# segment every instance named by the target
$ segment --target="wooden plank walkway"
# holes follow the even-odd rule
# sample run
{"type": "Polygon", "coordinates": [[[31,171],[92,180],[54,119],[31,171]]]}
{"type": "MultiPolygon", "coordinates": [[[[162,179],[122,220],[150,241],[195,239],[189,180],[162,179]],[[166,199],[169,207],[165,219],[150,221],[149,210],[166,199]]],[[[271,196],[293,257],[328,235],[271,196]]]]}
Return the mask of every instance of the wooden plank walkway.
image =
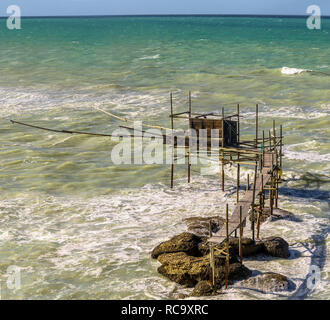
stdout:
{"type": "MultiPolygon", "coordinates": [[[[229,218],[229,236],[235,232],[240,226],[240,206],[242,206],[242,222],[249,216],[249,214],[253,200],[253,183],[249,190],[245,193],[244,197],[240,200],[236,206],[235,210],[229,218]]],[[[262,190],[271,178],[273,169],[275,164],[276,164],[274,160],[276,157],[275,153],[269,152],[265,152],[264,157],[264,163],[262,173],[257,175],[255,193],[256,197],[262,190]],[[262,185],[262,174],[263,176],[263,187],[262,185]],[[272,163],[272,158],[273,160],[273,166],[272,163]]],[[[207,241],[209,242],[220,244],[226,239],[226,229],[227,228],[223,227],[213,236],[207,241]]]]}

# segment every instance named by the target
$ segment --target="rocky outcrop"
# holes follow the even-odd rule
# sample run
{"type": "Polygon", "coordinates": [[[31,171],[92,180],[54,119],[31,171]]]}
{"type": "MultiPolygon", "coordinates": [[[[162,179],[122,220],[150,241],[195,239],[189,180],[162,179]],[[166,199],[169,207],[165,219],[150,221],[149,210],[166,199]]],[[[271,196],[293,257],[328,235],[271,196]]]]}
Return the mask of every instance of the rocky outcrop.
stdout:
{"type": "MultiPolygon", "coordinates": [[[[205,296],[213,294],[215,290],[222,288],[225,284],[226,266],[226,260],[223,254],[218,255],[220,250],[224,249],[224,244],[216,247],[215,258],[215,275],[216,283],[214,289],[209,282],[212,275],[212,270],[210,264],[208,237],[201,237],[191,233],[184,232],[158,245],[152,252],[152,258],[157,258],[161,265],[158,269],[158,272],[172,281],[187,287],[195,287],[193,294],[195,296],[205,296]]],[[[290,256],[288,243],[283,239],[279,237],[272,237],[262,240],[254,241],[248,238],[242,238],[242,252],[244,257],[250,257],[261,253],[282,258],[287,258],[290,256]]],[[[251,271],[239,262],[238,258],[239,250],[239,238],[231,238],[229,245],[229,267],[228,280],[229,284],[234,281],[246,279],[251,276],[251,271]]],[[[247,280],[246,285],[252,287],[257,285],[268,290],[279,290],[286,287],[286,277],[272,273],[252,278],[250,282],[247,280]],[[269,287],[271,282],[274,287],[269,287]]]]}
{"type": "MultiPolygon", "coordinates": [[[[173,281],[181,285],[184,285],[188,287],[194,287],[198,282],[210,280],[211,270],[209,256],[199,257],[201,258],[189,256],[185,253],[177,253],[163,254],[158,257],[158,261],[162,264],[158,269],[158,272],[173,281]]],[[[251,274],[249,269],[237,262],[237,260],[230,264],[228,280],[240,280],[245,278],[251,274]]],[[[225,258],[221,257],[215,257],[215,275],[217,282],[218,289],[224,285],[225,277],[225,258]]]]}
{"type": "Polygon", "coordinates": [[[160,255],[166,253],[170,253],[183,252],[189,255],[194,256],[199,256],[200,254],[198,249],[198,245],[202,240],[201,238],[191,233],[184,232],[184,233],[178,235],[174,237],[167,241],[163,242],[153,249],[152,254],[151,253],[152,258],[156,259],[160,255]]]}
{"type": "Polygon", "coordinates": [[[224,225],[225,221],[226,220],[220,217],[217,216],[213,217],[191,217],[183,220],[187,225],[187,227],[188,231],[198,236],[202,237],[209,236],[210,227],[210,223],[211,225],[212,232],[215,233],[220,230],[220,228],[224,225]]]}
{"type": "MultiPolygon", "coordinates": [[[[249,257],[254,256],[258,254],[262,254],[269,255],[274,257],[285,258],[285,259],[290,257],[289,246],[287,242],[283,238],[277,237],[270,237],[265,239],[253,241],[252,239],[246,238],[242,238],[242,253],[243,257],[249,257]]],[[[231,250],[233,251],[232,254],[239,255],[239,238],[231,238],[230,241],[231,250]]]]}
{"type": "Polygon", "coordinates": [[[282,238],[278,237],[270,237],[265,239],[264,238],[263,242],[265,253],[269,255],[274,257],[285,258],[285,259],[290,257],[289,246],[287,242],[282,238]]]}
{"type": "Polygon", "coordinates": [[[284,291],[288,291],[294,288],[293,283],[285,276],[280,274],[274,273],[269,272],[269,273],[262,274],[248,279],[241,282],[241,286],[247,288],[253,289],[261,291],[265,293],[271,293],[284,291]]]}
{"type": "Polygon", "coordinates": [[[191,296],[196,297],[206,296],[210,296],[214,294],[214,290],[212,285],[210,282],[210,281],[203,280],[203,281],[198,282],[193,291],[191,295],[191,296]]]}
{"type": "MultiPolygon", "coordinates": [[[[294,214],[286,210],[282,209],[275,208],[273,209],[273,213],[271,216],[271,212],[270,208],[264,208],[264,210],[262,215],[260,218],[260,222],[262,223],[268,220],[269,221],[285,220],[298,221],[296,222],[300,221],[294,214]]],[[[257,221],[257,215],[254,215],[255,224],[257,221]]],[[[252,219],[250,215],[250,222],[251,220],[252,219]]]]}
{"type": "Polygon", "coordinates": [[[158,272],[164,276],[177,283],[189,287],[194,287],[198,281],[207,279],[207,275],[209,274],[209,260],[201,258],[197,258],[192,256],[188,256],[187,254],[182,252],[175,253],[163,254],[158,257],[158,261],[162,264],[158,269],[158,272]]]}
{"type": "MultiPolygon", "coordinates": [[[[264,246],[262,241],[253,241],[252,239],[248,238],[242,238],[242,253],[243,257],[248,257],[256,255],[260,253],[264,253],[264,246]]],[[[233,254],[239,255],[239,239],[237,238],[231,238],[229,243],[231,248],[232,251],[233,249],[233,254]]]]}

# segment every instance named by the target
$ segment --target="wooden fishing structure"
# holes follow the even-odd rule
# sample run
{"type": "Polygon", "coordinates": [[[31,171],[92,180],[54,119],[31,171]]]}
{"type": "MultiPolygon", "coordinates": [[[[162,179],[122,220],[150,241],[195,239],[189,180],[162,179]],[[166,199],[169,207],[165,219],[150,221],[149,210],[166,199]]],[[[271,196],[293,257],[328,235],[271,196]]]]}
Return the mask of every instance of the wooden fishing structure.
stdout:
{"type": "MultiPolygon", "coordinates": [[[[265,206],[268,202],[271,216],[273,213],[273,209],[278,207],[279,184],[282,176],[283,138],[283,129],[281,125],[277,136],[276,123],[273,119],[273,126],[266,137],[265,130],[259,137],[259,106],[256,104],[255,129],[255,138],[251,140],[242,140],[240,133],[240,105],[237,105],[237,113],[227,116],[223,107],[220,115],[212,113],[202,114],[192,112],[191,93],[189,93],[188,104],[188,110],[180,113],[173,113],[173,98],[171,93],[171,127],[174,132],[174,119],[188,119],[188,130],[194,129],[196,133],[194,137],[188,135],[185,145],[187,151],[186,155],[188,165],[187,174],[189,183],[191,179],[191,164],[190,159],[193,154],[191,147],[193,141],[197,146],[197,155],[209,151],[216,140],[219,152],[218,160],[221,167],[221,189],[225,192],[225,166],[229,164],[235,164],[237,169],[236,188],[236,206],[229,217],[229,205],[226,203],[226,217],[225,228],[221,228],[217,233],[213,234],[211,227],[208,241],[210,248],[210,264],[212,271],[212,284],[215,289],[215,255],[224,256],[226,260],[226,274],[225,287],[228,287],[230,237],[239,235],[239,250],[240,262],[243,263],[242,244],[243,233],[249,217],[251,221],[252,241],[260,238],[260,230],[261,220],[265,210],[265,206]],[[247,174],[246,192],[240,200],[240,170],[242,165],[249,166],[254,169],[253,181],[250,185],[250,176],[247,174]],[[216,138],[210,133],[215,133],[216,138]],[[207,141],[202,143],[203,139],[207,141]]],[[[174,166],[175,160],[171,165],[171,186],[173,189],[174,166]]],[[[174,142],[173,148],[177,147],[174,142]]]]}
{"type": "MultiPolygon", "coordinates": [[[[212,150],[217,149],[215,161],[220,165],[221,189],[225,192],[225,165],[236,165],[237,170],[236,187],[236,206],[229,216],[229,207],[226,203],[226,219],[225,228],[220,229],[217,233],[213,234],[211,229],[208,241],[210,248],[210,264],[212,271],[211,279],[215,288],[215,256],[223,256],[226,260],[226,289],[228,285],[230,237],[238,237],[240,262],[243,263],[242,246],[242,238],[248,217],[251,221],[251,231],[253,240],[259,239],[261,221],[267,203],[270,209],[270,214],[273,215],[273,209],[278,207],[279,184],[282,176],[283,139],[282,124],[277,132],[274,119],[272,129],[267,132],[263,131],[259,137],[259,108],[256,104],[255,127],[255,138],[243,141],[240,132],[240,121],[242,117],[240,110],[240,104],[236,106],[236,113],[231,115],[225,114],[225,109],[221,108],[221,113],[197,113],[192,111],[192,102],[191,95],[189,91],[188,102],[188,110],[180,113],[174,113],[173,96],[171,92],[170,97],[170,128],[147,124],[142,124],[144,127],[158,129],[162,132],[158,137],[163,143],[172,146],[172,155],[170,181],[171,188],[174,188],[174,176],[175,164],[179,159],[174,151],[179,148],[184,148],[184,156],[187,160],[187,171],[188,183],[191,183],[191,175],[192,157],[196,156],[201,158],[209,154],[212,150]],[[242,185],[240,179],[241,166],[248,166],[253,168],[254,172],[253,179],[247,174],[244,196],[240,199],[240,189],[242,185]],[[187,131],[183,133],[178,133],[174,126],[174,119],[187,120],[187,131]]],[[[67,130],[52,129],[33,125],[17,121],[9,120],[14,124],[22,125],[27,127],[59,133],[88,135],[106,137],[112,137],[112,134],[95,133],[67,130]]],[[[99,108],[94,107],[99,111],[126,124],[134,121],[118,116],[99,108]]],[[[130,130],[136,130],[126,125],[120,127],[130,130]]],[[[136,137],[133,135],[118,135],[122,137],[136,137]]],[[[141,130],[144,135],[148,138],[148,132],[141,130]]]]}

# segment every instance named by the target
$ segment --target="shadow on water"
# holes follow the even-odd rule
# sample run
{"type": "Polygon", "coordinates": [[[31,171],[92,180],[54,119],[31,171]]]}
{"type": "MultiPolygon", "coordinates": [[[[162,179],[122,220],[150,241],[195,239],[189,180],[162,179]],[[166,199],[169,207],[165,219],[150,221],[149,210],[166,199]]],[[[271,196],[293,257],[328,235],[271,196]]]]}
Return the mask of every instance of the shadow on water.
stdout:
{"type": "MultiPolygon", "coordinates": [[[[311,253],[311,261],[310,266],[315,266],[319,269],[321,273],[325,265],[326,259],[326,241],[330,228],[329,226],[325,226],[321,231],[321,233],[316,235],[316,234],[312,236],[312,240],[316,246],[313,252],[305,245],[306,249],[311,253]]],[[[302,300],[308,297],[313,291],[315,289],[308,286],[308,280],[311,275],[309,272],[304,280],[297,290],[289,299],[294,300],[302,300]]]]}
{"type": "Polygon", "coordinates": [[[330,208],[330,191],[326,190],[320,190],[321,186],[326,184],[330,184],[330,177],[323,175],[307,172],[301,176],[297,178],[291,178],[285,182],[296,182],[300,183],[299,187],[294,188],[284,187],[279,188],[279,193],[283,195],[292,197],[309,199],[319,201],[323,201],[327,203],[330,208]]]}
{"type": "Polygon", "coordinates": [[[299,189],[295,188],[281,187],[283,188],[279,188],[279,194],[282,195],[299,198],[303,198],[321,201],[324,201],[330,204],[330,192],[325,190],[311,189],[299,189]]]}

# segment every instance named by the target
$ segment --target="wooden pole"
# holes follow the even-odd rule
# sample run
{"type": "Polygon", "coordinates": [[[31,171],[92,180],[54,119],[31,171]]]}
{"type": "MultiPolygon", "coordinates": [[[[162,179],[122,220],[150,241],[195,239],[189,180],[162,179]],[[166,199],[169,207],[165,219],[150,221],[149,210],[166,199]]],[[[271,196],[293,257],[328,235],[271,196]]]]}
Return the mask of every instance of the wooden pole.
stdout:
{"type": "Polygon", "coordinates": [[[226,263],[225,280],[225,289],[229,288],[228,287],[229,268],[229,223],[228,210],[229,212],[228,202],[226,205],[226,253],[227,251],[226,258],[226,263]]]}
{"type": "Polygon", "coordinates": [[[248,191],[250,187],[250,183],[249,179],[250,181],[249,177],[249,173],[247,176],[247,183],[246,190],[248,191]]]}
{"type": "Polygon", "coordinates": [[[240,220],[239,237],[239,253],[240,261],[241,265],[243,263],[242,246],[243,227],[242,224],[242,206],[240,206],[240,220]]]}
{"type": "Polygon", "coordinates": [[[271,178],[271,190],[269,191],[270,195],[270,215],[273,215],[273,203],[274,205],[273,201],[274,203],[273,196],[273,175],[271,178]]]}
{"type": "Polygon", "coordinates": [[[271,136],[271,132],[269,129],[269,146],[270,150],[269,150],[271,153],[272,149],[271,151],[272,147],[271,136]]]}
{"type": "Polygon", "coordinates": [[[225,140],[224,141],[225,136],[224,129],[225,125],[224,127],[224,120],[225,122],[224,118],[225,110],[224,112],[224,107],[222,107],[222,148],[224,148],[224,144],[225,140]]]}
{"type": "Polygon", "coordinates": [[[258,103],[256,106],[256,149],[258,146],[258,103]]]}
{"type": "MultiPolygon", "coordinates": [[[[222,152],[222,171],[221,175],[222,179],[222,191],[226,190],[225,189],[225,185],[224,187],[225,181],[224,164],[224,152],[222,152]]],[[[222,148],[224,148],[224,135],[225,137],[224,128],[224,108],[222,108],[222,148]]]]}
{"type": "Polygon", "coordinates": [[[209,222],[209,236],[211,239],[212,235],[212,224],[210,220],[209,222]]]}
{"type": "Polygon", "coordinates": [[[257,239],[261,238],[260,237],[260,227],[261,221],[260,221],[263,214],[263,175],[261,175],[261,189],[259,203],[259,209],[257,223],[257,239]]]}
{"type": "MultiPolygon", "coordinates": [[[[237,205],[239,201],[239,197],[240,181],[240,164],[237,164],[237,197],[236,201],[237,199],[237,205]]],[[[240,155],[238,152],[238,162],[240,158],[240,155]]]]}
{"type": "Polygon", "coordinates": [[[274,119],[273,122],[273,134],[274,144],[272,145],[276,146],[276,123],[274,119]]]}
{"type": "Polygon", "coordinates": [[[278,179],[279,181],[278,176],[278,152],[276,148],[276,163],[275,180],[275,207],[277,210],[278,206],[278,190],[279,184],[278,179]]]}
{"type": "Polygon", "coordinates": [[[255,207],[255,201],[256,189],[257,171],[257,163],[256,161],[255,165],[254,182],[253,187],[253,191],[252,208],[252,219],[251,224],[252,232],[252,236],[253,242],[255,239],[255,223],[254,219],[255,219],[254,215],[255,207]]]}
{"type": "Polygon", "coordinates": [[[170,99],[171,113],[171,121],[172,139],[172,153],[171,170],[171,189],[173,189],[174,185],[174,153],[175,149],[174,144],[174,125],[173,108],[173,96],[171,91],[170,95],[170,99]]]}
{"type": "Polygon", "coordinates": [[[238,118],[237,125],[237,143],[239,146],[240,140],[240,106],[238,103],[237,108],[237,120],[238,118]]]}
{"type": "Polygon", "coordinates": [[[265,132],[263,129],[262,136],[262,167],[264,167],[265,150],[265,132]]]}
{"type": "Polygon", "coordinates": [[[281,138],[280,143],[281,141],[280,146],[280,167],[282,171],[282,150],[283,136],[282,137],[283,132],[282,125],[280,125],[280,136],[281,138]]]}
{"type": "Polygon", "coordinates": [[[210,260],[212,271],[212,284],[214,290],[215,288],[215,264],[214,253],[214,249],[213,245],[210,249],[210,258],[211,262],[210,260]]]}
{"type": "Polygon", "coordinates": [[[190,183],[191,179],[191,171],[190,154],[190,141],[191,135],[190,131],[191,127],[190,123],[191,119],[191,115],[192,109],[191,111],[192,106],[191,99],[191,91],[189,91],[189,111],[188,109],[189,115],[189,121],[188,125],[189,133],[189,139],[188,156],[188,183],[190,183]]]}

